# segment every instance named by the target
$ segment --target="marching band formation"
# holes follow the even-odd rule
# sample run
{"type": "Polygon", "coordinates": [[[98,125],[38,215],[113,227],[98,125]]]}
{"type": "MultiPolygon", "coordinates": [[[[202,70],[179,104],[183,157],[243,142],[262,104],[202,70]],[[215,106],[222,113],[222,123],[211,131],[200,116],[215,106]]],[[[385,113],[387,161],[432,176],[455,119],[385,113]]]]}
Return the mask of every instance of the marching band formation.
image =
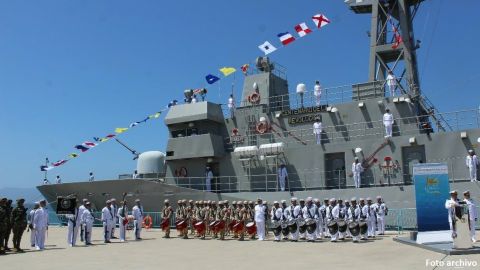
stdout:
{"type": "Polygon", "coordinates": [[[175,226],[179,236],[184,239],[188,239],[190,235],[200,239],[205,239],[209,237],[213,239],[223,240],[228,236],[243,241],[247,237],[253,240],[257,238],[261,241],[265,239],[269,229],[273,232],[275,241],[289,240],[293,242],[304,240],[311,242],[324,238],[330,238],[331,242],[343,241],[347,238],[352,238],[353,242],[375,238],[377,234],[381,235],[385,234],[385,217],[388,213],[388,207],[379,195],[374,203],[371,198],[345,200],[332,198],[322,201],[309,197],[305,199],[291,198],[289,206],[285,200],[275,201],[270,210],[268,203],[259,198],[256,204],[252,201],[234,201],[230,204],[228,200],[222,201],[206,201],[178,200],[175,212],[168,199],[165,203],[162,213],[163,217],[161,225],[161,229],[165,232],[164,238],[170,238],[170,221],[175,214],[175,226]]]}

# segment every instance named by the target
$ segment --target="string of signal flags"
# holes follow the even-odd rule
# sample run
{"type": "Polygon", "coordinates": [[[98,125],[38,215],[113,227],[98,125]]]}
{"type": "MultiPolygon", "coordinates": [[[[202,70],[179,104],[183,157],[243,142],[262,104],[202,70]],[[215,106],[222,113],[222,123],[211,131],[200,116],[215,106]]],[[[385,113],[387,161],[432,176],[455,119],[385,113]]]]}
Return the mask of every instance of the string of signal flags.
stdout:
{"type": "MultiPolygon", "coordinates": [[[[299,38],[305,37],[306,35],[310,34],[314,31],[309,27],[305,21],[294,26],[294,29],[298,36],[297,38],[295,37],[288,31],[277,34],[281,44],[285,47],[295,41],[299,38]]],[[[316,29],[320,29],[327,25],[331,22],[324,14],[319,13],[312,16],[311,18],[316,28],[316,29]]],[[[276,51],[278,48],[269,41],[266,41],[257,47],[266,55],[268,55],[276,51]]],[[[224,67],[218,70],[223,74],[224,78],[238,71],[233,67],[224,67]]],[[[213,84],[219,81],[221,78],[212,74],[207,74],[205,78],[208,84],[213,84]]],[[[248,74],[249,64],[245,64],[240,67],[243,74],[246,75],[248,74]]]]}
{"type": "MultiPolygon", "coordinates": [[[[50,163],[47,157],[45,165],[40,166],[40,171],[48,171],[63,165],[72,159],[78,158],[80,154],[88,151],[93,148],[114,138],[134,127],[138,125],[143,124],[150,120],[158,119],[163,112],[172,106],[177,105],[178,101],[173,99],[166,107],[166,108],[146,117],[142,120],[133,122],[127,127],[123,127],[115,128],[113,132],[101,137],[93,137],[93,141],[86,141],[80,144],[75,145],[74,147],[77,151],[69,154],[66,158],[50,163]]],[[[294,26],[294,29],[298,36],[296,39],[290,32],[282,32],[276,35],[284,47],[290,44],[300,38],[304,37],[309,34],[313,33],[313,29],[309,28],[305,21],[294,26]]],[[[320,29],[330,23],[330,20],[323,14],[319,13],[312,16],[311,18],[317,30],[320,29]]],[[[278,49],[271,42],[266,41],[257,47],[266,55],[268,55],[276,51],[278,49]]],[[[218,70],[226,77],[238,71],[233,67],[224,67],[218,70]]],[[[219,81],[220,78],[212,74],[208,74],[205,78],[208,84],[213,84],[219,81]]],[[[249,64],[243,64],[240,68],[243,74],[247,76],[249,69],[249,64]]],[[[198,94],[206,94],[206,89],[193,89],[193,93],[198,94]]]]}

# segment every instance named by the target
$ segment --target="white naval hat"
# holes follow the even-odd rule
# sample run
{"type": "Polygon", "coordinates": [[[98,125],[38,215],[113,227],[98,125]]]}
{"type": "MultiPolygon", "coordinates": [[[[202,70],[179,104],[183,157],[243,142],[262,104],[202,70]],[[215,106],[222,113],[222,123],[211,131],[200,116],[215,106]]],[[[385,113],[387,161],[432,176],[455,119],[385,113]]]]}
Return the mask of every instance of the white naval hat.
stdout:
{"type": "Polygon", "coordinates": [[[279,202],[278,201],[274,201],[273,204],[279,204],[279,202]]]}
{"type": "Polygon", "coordinates": [[[357,157],[355,157],[354,160],[359,160],[359,158],[357,157]]]}
{"type": "Polygon", "coordinates": [[[314,198],[313,200],[316,204],[316,202],[320,202],[318,198],[314,198]]]}
{"type": "Polygon", "coordinates": [[[297,198],[295,197],[293,197],[292,196],[291,201],[297,201],[297,198]]]}
{"type": "Polygon", "coordinates": [[[364,201],[364,198],[359,198],[359,201],[364,201]]]}
{"type": "Polygon", "coordinates": [[[135,202],[140,202],[140,199],[136,199],[135,202]]]}
{"type": "Polygon", "coordinates": [[[117,199],[113,198],[109,201],[114,202],[116,202],[116,200],[117,199]]]}
{"type": "Polygon", "coordinates": [[[380,195],[375,198],[377,199],[382,199],[382,197],[380,195]]]}
{"type": "Polygon", "coordinates": [[[332,198],[328,201],[333,202],[337,200],[334,198],[332,198]]]}
{"type": "Polygon", "coordinates": [[[109,200],[107,200],[106,203],[107,204],[111,203],[111,201],[109,200]]]}
{"type": "Polygon", "coordinates": [[[351,200],[352,201],[356,201],[357,200],[356,197],[352,197],[351,200]]]}
{"type": "Polygon", "coordinates": [[[471,149],[468,150],[469,153],[473,153],[474,151],[471,149]]]}
{"type": "Polygon", "coordinates": [[[451,193],[449,194],[457,194],[459,193],[455,190],[453,190],[449,192],[451,193]]]}
{"type": "Polygon", "coordinates": [[[469,192],[471,191],[467,190],[463,192],[464,195],[469,194],[471,193],[469,192]]]}
{"type": "Polygon", "coordinates": [[[308,202],[310,202],[314,199],[311,197],[307,197],[306,200],[308,202]]]}
{"type": "Polygon", "coordinates": [[[366,199],[367,201],[371,201],[372,200],[371,197],[367,197],[366,199]]]}
{"type": "Polygon", "coordinates": [[[165,199],[164,202],[165,203],[169,203],[169,199],[165,199]]]}
{"type": "Polygon", "coordinates": [[[284,203],[286,203],[286,200],[281,200],[282,205],[284,203]]]}

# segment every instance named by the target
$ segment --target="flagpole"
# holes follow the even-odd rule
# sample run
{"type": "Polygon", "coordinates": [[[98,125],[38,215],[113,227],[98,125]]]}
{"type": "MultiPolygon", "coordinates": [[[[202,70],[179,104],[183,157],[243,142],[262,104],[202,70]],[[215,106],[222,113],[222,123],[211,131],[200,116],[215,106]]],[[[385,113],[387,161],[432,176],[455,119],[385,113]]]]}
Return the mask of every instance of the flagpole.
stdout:
{"type": "MultiPolygon", "coordinates": [[[[49,160],[47,156],[45,159],[45,165],[47,169],[48,167],[49,160]]],[[[47,179],[47,176],[48,170],[45,170],[44,175],[44,179],[47,179]]]]}

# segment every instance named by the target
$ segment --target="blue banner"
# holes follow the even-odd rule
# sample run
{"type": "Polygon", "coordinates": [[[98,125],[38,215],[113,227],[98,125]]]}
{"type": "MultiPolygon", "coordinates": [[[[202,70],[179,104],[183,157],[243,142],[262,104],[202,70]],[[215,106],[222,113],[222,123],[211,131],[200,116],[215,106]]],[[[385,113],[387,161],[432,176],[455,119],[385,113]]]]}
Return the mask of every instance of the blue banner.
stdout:
{"type": "Polygon", "coordinates": [[[413,168],[413,173],[415,188],[418,232],[449,230],[448,213],[445,207],[445,201],[450,197],[449,192],[450,192],[448,172],[448,168],[447,164],[439,163],[431,163],[427,164],[416,164],[413,168]]]}

